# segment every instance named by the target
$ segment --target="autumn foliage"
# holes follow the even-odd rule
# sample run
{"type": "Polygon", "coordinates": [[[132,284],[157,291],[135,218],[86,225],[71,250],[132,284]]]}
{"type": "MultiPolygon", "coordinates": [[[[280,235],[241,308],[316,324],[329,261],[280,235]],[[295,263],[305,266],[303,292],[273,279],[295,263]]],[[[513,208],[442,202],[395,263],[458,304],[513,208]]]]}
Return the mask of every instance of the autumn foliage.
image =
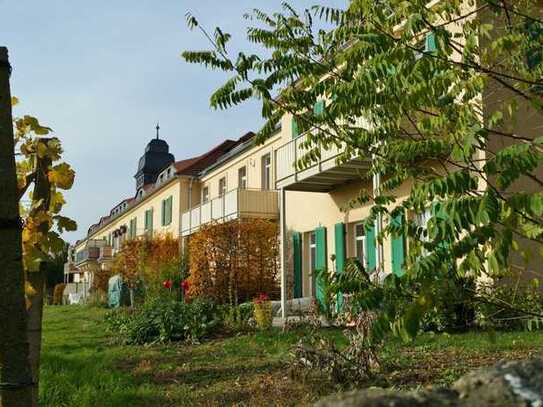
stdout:
{"type": "Polygon", "coordinates": [[[123,279],[130,287],[134,287],[142,282],[147,288],[158,288],[162,286],[162,282],[166,279],[171,279],[176,282],[180,282],[182,277],[180,247],[178,238],[174,238],[170,235],[159,235],[152,238],[141,238],[125,241],[119,253],[115,257],[112,267],[112,274],[118,274],[122,275],[123,279]]]}
{"type": "Polygon", "coordinates": [[[278,277],[279,273],[279,252],[278,227],[276,223],[266,220],[255,219],[251,220],[209,224],[203,227],[190,238],[188,252],[190,270],[188,295],[193,298],[202,296],[212,298],[218,303],[237,304],[246,301],[250,301],[261,293],[266,293],[273,298],[277,298],[279,291],[278,277]]]}

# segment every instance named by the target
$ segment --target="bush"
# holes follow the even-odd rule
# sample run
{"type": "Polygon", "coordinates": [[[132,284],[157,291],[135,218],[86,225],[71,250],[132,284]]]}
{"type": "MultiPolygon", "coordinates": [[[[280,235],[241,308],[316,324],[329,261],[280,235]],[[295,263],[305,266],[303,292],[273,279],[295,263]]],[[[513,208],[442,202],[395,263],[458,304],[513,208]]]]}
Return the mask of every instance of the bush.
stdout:
{"type": "Polygon", "coordinates": [[[128,344],[147,344],[161,342],[169,342],[186,340],[197,342],[214,332],[219,327],[221,319],[217,308],[212,302],[199,299],[189,303],[178,302],[174,299],[157,297],[147,302],[140,309],[123,309],[113,311],[107,314],[106,320],[112,333],[117,334],[128,344]]]}
{"type": "Polygon", "coordinates": [[[254,306],[252,302],[246,302],[248,303],[243,303],[237,306],[231,305],[226,305],[222,307],[222,317],[225,327],[231,330],[238,331],[245,331],[250,329],[254,327],[254,306]]]}
{"type": "Polygon", "coordinates": [[[254,317],[257,327],[261,329],[268,329],[272,326],[273,318],[272,308],[272,304],[269,298],[266,294],[260,294],[260,296],[253,301],[254,307],[254,317]]]}
{"type": "Polygon", "coordinates": [[[63,301],[63,295],[66,284],[62,283],[55,285],[53,293],[53,305],[62,305],[63,301]]]}
{"type": "Polygon", "coordinates": [[[188,297],[193,298],[201,296],[213,299],[216,303],[234,305],[252,300],[260,293],[265,292],[272,298],[279,298],[279,250],[278,227],[276,222],[260,219],[253,219],[237,222],[213,223],[203,226],[198,232],[191,236],[188,247],[188,252],[190,271],[188,297]]]}
{"type": "Polygon", "coordinates": [[[532,314],[538,314],[543,315],[543,294],[538,286],[537,279],[532,284],[523,286],[513,287],[510,285],[488,288],[486,295],[482,297],[477,307],[477,323],[483,328],[488,328],[504,330],[513,330],[526,329],[530,330],[543,328],[543,319],[532,314]]]}

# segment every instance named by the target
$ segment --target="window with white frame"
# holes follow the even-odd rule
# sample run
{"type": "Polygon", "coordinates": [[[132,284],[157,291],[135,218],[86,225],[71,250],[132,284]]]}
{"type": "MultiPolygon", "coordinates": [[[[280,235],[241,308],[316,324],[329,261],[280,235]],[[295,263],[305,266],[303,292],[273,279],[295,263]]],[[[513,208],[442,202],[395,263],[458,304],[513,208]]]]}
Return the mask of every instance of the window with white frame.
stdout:
{"type": "Polygon", "coordinates": [[[315,271],[316,267],[316,236],[315,232],[311,232],[309,241],[310,267],[311,272],[315,271]]]}
{"type": "Polygon", "coordinates": [[[207,203],[209,200],[209,186],[208,188],[207,186],[202,189],[202,203],[207,203]]]}
{"type": "Polygon", "coordinates": [[[365,252],[366,240],[364,224],[360,223],[354,225],[354,242],[355,256],[365,268],[366,262],[366,254],[365,252]]]}
{"type": "Polygon", "coordinates": [[[226,188],[227,190],[226,183],[226,177],[224,177],[219,180],[219,196],[224,196],[226,193],[226,188]]]}
{"type": "Polygon", "coordinates": [[[263,190],[267,190],[271,189],[271,155],[272,154],[268,153],[261,157],[261,161],[262,181],[261,187],[263,190]]]}
{"type": "Polygon", "coordinates": [[[244,166],[238,169],[238,188],[241,189],[246,189],[247,187],[247,170],[246,166],[244,166]]]}

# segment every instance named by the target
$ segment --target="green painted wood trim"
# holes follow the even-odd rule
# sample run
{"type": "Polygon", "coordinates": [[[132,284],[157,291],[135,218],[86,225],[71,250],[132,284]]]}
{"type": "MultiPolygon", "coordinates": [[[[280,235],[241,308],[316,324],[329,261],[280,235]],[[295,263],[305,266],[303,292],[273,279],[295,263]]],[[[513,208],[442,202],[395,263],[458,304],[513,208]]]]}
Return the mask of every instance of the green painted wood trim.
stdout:
{"type": "MultiPolygon", "coordinates": [[[[336,272],[341,274],[344,270],[346,257],[345,238],[345,223],[337,223],[334,228],[335,249],[336,263],[336,272]]],[[[338,292],[337,297],[337,311],[340,311],[343,307],[343,294],[338,292]]]]}
{"type": "Polygon", "coordinates": [[[313,111],[315,116],[317,116],[323,114],[325,110],[325,102],[322,100],[320,100],[315,103],[313,111]]]}
{"type": "Polygon", "coordinates": [[[302,283],[302,238],[300,233],[294,232],[292,235],[293,259],[293,273],[294,283],[293,292],[294,298],[300,298],[303,296],[302,283]]]}
{"type": "MultiPolygon", "coordinates": [[[[315,229],[316,253],[315,266],[316,270],[325,270],[327,265],[327,250],[326,227],[319,227],[315,229]]],[[[317,300],[321,305],[324,305],[324,295],[323,284],[318,277],[315,280],[316,287],[315,291],[317,300]]]]}
{"type": "Polygon", "coordinates": [[[299,127],[297,121],[295,117],[292,117],[291,125],[292,137],[293,139],[299,136],[299,127]]]}
{"type": "Polygon", "coordinates": [[[366,228],[365,234],[366,234],[365,246],[366,254],[366,263],[365,267],[366,267],[368,271],[372,271],[376,269],[377,265],[376,252],[376,244],[375,227],[366,228]]]}
{"type": "Polygon", "coordinates": [[[437,50],[436,44],[435,33],[431,32],[427,34],[425,40],[425,52],[433,52],[437,50]]]}
{"type": "MultiPolygon", "coordinates": [[[[398,236],[393,236],[391,241],[392,259],[392,272],[398,276],[402,276],[404,273],[403,267],[405,258],[405,237],[402,235],[398,236]]],[[[401,225],[403,222],[403,214],[399,214],[390,221],[396,225],[401,225]]]]}

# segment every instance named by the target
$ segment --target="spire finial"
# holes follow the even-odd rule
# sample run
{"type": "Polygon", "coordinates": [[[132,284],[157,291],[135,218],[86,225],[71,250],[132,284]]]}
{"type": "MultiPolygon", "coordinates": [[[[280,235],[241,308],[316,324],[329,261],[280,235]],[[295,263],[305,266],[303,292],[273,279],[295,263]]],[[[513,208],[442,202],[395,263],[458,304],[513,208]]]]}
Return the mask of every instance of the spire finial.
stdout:
{"type": "Polygon", "coordinates": [[[156,129],[156,139],[159,139],[159,135],[160,127],[159,122],[157,122],[156,129]]]}

